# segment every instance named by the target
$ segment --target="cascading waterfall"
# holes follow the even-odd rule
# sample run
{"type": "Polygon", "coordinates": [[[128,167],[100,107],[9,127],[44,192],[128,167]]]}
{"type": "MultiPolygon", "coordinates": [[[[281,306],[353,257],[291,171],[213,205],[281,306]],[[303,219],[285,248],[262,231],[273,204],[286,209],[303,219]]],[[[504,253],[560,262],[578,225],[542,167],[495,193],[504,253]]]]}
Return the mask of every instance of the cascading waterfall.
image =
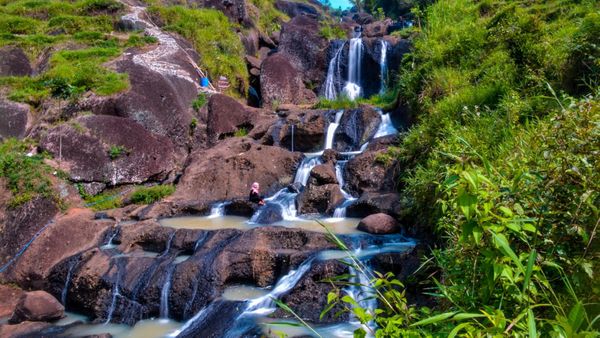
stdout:
{"type": "Polygon", "coordinates": [[[373,138],[377,138],[391,135],[395,135],[399,133],[397,129],[394,127],[389,113],[385,114],[379,109],[378,110],[379,115],[380,114],[381,118],[381,122],[379,126],[377,131],[373,137],[373,138]]]}
{"type": "Polygon", "coordinates": [[[339,126],[342,117],[345,111],[341,110],[336,113],[334,122],[329,124],[328,129],[326,135],[326,141],[324,150],[325,149],[332,149],[336,131],[339,126]]]}
{"type": "Polygon", "coordinates": [[[120,258],[117,258],[116,266],[117,272],[113,286],[112,291],[111,303],[108,310],[107,315],[106,321],[103,323],[107,324],[111,322],[116,306],[118,298],[121,297],[119,286],[120,281],[122,272],[120,258]]]}
{"type": "Polygon", "coordinates": [[[380,40],[381,42],[381,46],[380,67],[381,75],[380,94],[381,94],[385,93],[386,89],[386,83],[388,70],[387,63],[387,53],[388,43],[384,40],[380,40]]]}
{"type": "Polygon", "coordinates": [[[354,100],[361,96],[362,92],[361,83],[362,61],[363,48],[364,48],[362,40],[359,33],[358,37],[356,37],[351,39],[349,45],[348,68],[348,80],[344,88],[344,93],[349,99],[354,100]]]}
{"type": "Polygon", "coordinates": [[[208,218],[216,218],[223,217],[225,213],[225,207],[227,204],[227,202],[221,202],[216,204],[211,207],[210,216],[209,214],[208,218]]]}
{"type": "Polygon", "coordinates": [[[77,265],[78,263],[78,259],[75,259],[70,263],[66,278],[64,286],[61,292],[61,302],[66,308],[66,305],[68,290],[73,271],[77,265]]]}
{"type": "MultiPolygon", "coordinates": [[[[283,188],[274,195],[265,199],[267,205],[271,203],[280,206],[282,210],[282,216],[284,220],[289,221],[297,220],[296,199],[298,192],[289,190],[288,188],[283,188]]],[[[310,173],[315,166],[322,163],[320,156],[322,152],[306,155],[299,167],[296,173],[294,182],[303,184],[301,185],[306,186],[310,173]]],[[[335,133],[339,125],[345,111],[341,110],[336,113],[334,122],[330,123],[327,129],[326,136],[325,149],[331,149],[333,145],[335,133]]],[[[250,219],[250,223],[258,223],[261,213],[265,207],[261,207],[250,219]]]]}
{"type": "Polygon", "coordinates": [[[334,210],[333,218],[346,218],[346,211],[347,207],[354,203],[357,199],[350,194],[344,190],[344,183],[343,172],[344,168],[348,161],[337,161],[335,168],[336,174],[336,178],[340,188],[340,190],[345,200],[334,210]]]}
{"type": "Polygon", "coordinates": [[[161,291],[160,308],[160,318],[169,318],[169,295],[171,287],[172,275],[175,269],[176,265],[174,264],[170,264],[166,272],[164,284],[161,291]]]}
{"type": "Polygon", "coordinates": [[[326,99],[331,100],[335,100],[340,90],[340,85],[342,82],[340,67],[341,62],[345,45],[345,42],[340,44],[340,46],[335,53],[329,64],[328,69],[325,85],[325,90],[324,94],[326,99]]]}

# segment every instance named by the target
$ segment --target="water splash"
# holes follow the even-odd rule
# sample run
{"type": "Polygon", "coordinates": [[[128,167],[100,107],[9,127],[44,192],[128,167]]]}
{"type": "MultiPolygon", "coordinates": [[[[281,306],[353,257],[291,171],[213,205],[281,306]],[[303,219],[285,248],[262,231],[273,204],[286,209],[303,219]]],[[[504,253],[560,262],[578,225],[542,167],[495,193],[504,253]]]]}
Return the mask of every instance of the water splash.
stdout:
{"type": "Polygon", "coordinates": [[[334,122],[329,124],[326,134],[326,141],[324,150],[325,149],[332,149],[335,137],[335,133],[337,129],[338,128],[342,117],[344,113],[344,110],[341,110],[336,113],[334,122]]]}
{"type": "Polygon", "coordinates": [[[377,131],[373,137],[373,138],[377,138],[391,135],[395,135],[399,133],[397,129],[394,126],[391,120],[390,114],[389,113],[383,114],[382,110],[378,110],[379,115],[380,114],[381,118],[381,122],[379,126],[377,131]]]}
{"type": "Polygon", "coordinates": [[[322,162],[320,158],[320,154],[316,155],[309,156],[308,153],[301,163],[296,173],[294,183],[299,183],[303,185],[301,186],[306,186],[310,173],[315,166],[322,164],[322,162]]]}
{"type": "Polygon", "coordinates": [[[223,217],[225,214],[225,206],[229,203],[225,202],[215,203],[211,208],[210,215],[209,214],[208,218],[216,218],[223,217]]]}

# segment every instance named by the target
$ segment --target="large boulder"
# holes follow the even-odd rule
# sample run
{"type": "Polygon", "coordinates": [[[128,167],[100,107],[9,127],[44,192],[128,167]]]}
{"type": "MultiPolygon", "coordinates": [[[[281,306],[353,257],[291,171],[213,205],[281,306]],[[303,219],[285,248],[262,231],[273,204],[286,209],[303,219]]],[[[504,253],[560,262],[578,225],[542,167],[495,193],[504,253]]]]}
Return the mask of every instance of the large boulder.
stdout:
{"type": "Polygon", "coordinates": [[[0,337],[7,338],[37,337],[39,337],[39,332],[52,326],[51,324],[43,322],[23,322],[18,324],[12,325],[5,324],[0,326],[0,337]]]}
{"type": "Polygon", "coordinates": [[[258,211],[256,218],[253,218],[253,222],[263,225],[273,224],[283,220],[283,209],[281,205],[274,203],[268,203],[261,207],[258,211]]]}
{"type": "Polygon", "coordinates": [[[340,190],[340,186],[337,184],[330,184],[320,185],[312,184],[311,179],[310,179],[304,191],[300,195],[298,201],[299,206],[298,211],[302,214],[321,214],[332,213],[334,208],[344,200],[344,197],[340,190]]]}
{"type": "Polygon", "coordinates": [[[207,132],[210,142],[214,144],[216,140],[224,137],[228,135],[230,136],[240,128],[251,126],[251,116],[249,111],[240,103],[234,99],[228,96],[220,94],[216,94],[211,96],[208,102],[207,129],[207,132]]]}
{"type": "Polygon", "coordinates": [[[326,163],[328,164],[323,164],[315,166],[311,171],[309,180],[313,179],[315,180],[310,182],[317,185],[338,184],[336,175],[336,171],[332,163],[326,163]]]}
{"type": "Polygon", "coordinates": [[[175,200],[188,200],[221,201],[236,198],[247,198],[252,183],[257,182],[261,184],[263,194],[268,195],[293,182],[295,169],[302,156],[300,153],[293,153],[278,147],[261,145],[242,138],[230,138],[207,150],[198,150],[190,155],[190,161],[181,178],[176,191],[170,199],[175,200]]]}
{"type": "Polygon", "coordinates": [[[382,37],[387,35],[388,29],[394,22],[390,19],[384,19],[386,20],[372,22],[362,27],[363,29],[363,36],[371,38],[376,37],[382,37]]]}
{"type": "Polygon", "coordinates": [[[297,104],[308,103],[314,99],[314,94],[310,95],[303,83],[301,74],[290,62],[290,57],[282,53],[275,53],[267,58],[262,64],[260,76],[261,93],[264,105],[297,104]]]}
{"type": "Polygon", "coordinates": [[[285,119],[281,124],[271,126],[270,131],[267,136],[272,138],[273,143],[294,151],[308,152],[322,150],[324,146],[325,131],[327,122],[326,117],[326,111],[320,110],[303,110],[299,111],[290,111],[285,119]]]}
{"type": "Polygon", "coordinates": [[[291,63],[302,75],[302,80],[306,83],[321,84],[324,80],[328,61],[326,52],[329,46],[328,40],[321,35],[321,28],[318,20],[302,15],[294,17],[292,20],[283,25],[280,38],[279,51],[288,55],[291,63]]]}
{"type": "Polygon", "coordinates": [[[406,202],[402,200],[402,198],[400,194],[393,192],[384,193],[364,192],[356,202],[347,207],[347,217],[357,217],[361,218],[372,214],[383,213],[390,215],[395,218],[401,219],[404,215],[406,202]]]}
{"type": "Polygon", "coordinates": [[[64,306],[50,294],[44,291],[32,291],[23,295],[16,307],[9,321],[12,324],[17,324],[26,321],[52,321],[60,319],[64,316],[64,306]]]}
{"type": "Polygon", "coordinates": [[[129,119],[111,116],[83,116],[69,123],[63,124],[52,129],[41,139],[40,145],[42,149],[49,152],[57,159],[62,155],[62,161],[60,165],[65,167],[69,173],[72,180],[79,182],[99,182],[114,185],[128,183],[142,183],[148,181],[158,181],[164,179],[175,167],[174,148],[170,140],[166,137],[150,133],[145,128],[129,119]]]}
{"type": "Polygon", "coordinates": [[[360,108],[346,111],[342,116],[339,126],[336,131],[335,147],[336,147],[338,151],[348,151],[357,150],[371,138],[374,136],[381,122],[381,117],[377,110],[370,106],[361,106],[360,108]]]}
{"type": "Polygon", "coordinates": [[[372,234],[380,235],[381,234],[389,234],[396,233],[402,231],[397,221],[392,217],[386,214],[382,213],[378,213],[376,214],[370,215],[362,219],[359,223],[357,227],[358,230],[372,234]]]}
{"type": "Polygon", "coordinates": [[[13,46],[5,46],[0,49],[0,77],[15,76],[27,76],[31,74],[32,70],[30,63],[26,55],[21,48],[13,46]]]}
{"type": "Polygon", "coordinates": [[[0,142],[4,139],[13,137],[18,138],[23,138],[26,133],[28,125],[30,108],[28,105],[10,101],[0,98],[0,142]]]}
{"type": "Polygon", "coordinates": [[[366,192],[392,192],[397,190],[396,184],[398,176],[397,162],[393,159],[386,161],[379,158],[386,158],[386,149],[382,149],[375,151],[367,151],[349,160],[345,167],[344,176],[346,189],[351,192],[360,195],[366,192]]]}
{"type": "Polygon", "coordinates": [[[314,6],[308,3],[296,1],[286,0],[277,0],[275,3],[275,7],[279,10],[283,12],[292,18],[302,15],[307,16],[314,18],[319,18],[320,14],[319,10],[314,6]]]}

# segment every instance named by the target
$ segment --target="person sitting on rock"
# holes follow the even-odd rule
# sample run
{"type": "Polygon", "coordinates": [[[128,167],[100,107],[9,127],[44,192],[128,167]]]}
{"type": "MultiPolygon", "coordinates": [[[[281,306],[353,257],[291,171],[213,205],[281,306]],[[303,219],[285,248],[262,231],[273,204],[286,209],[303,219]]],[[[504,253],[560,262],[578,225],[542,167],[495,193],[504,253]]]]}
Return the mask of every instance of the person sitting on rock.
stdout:
{"type": "Polygon", "coordinates": [[[254,203],[256,203],[260,205],[264,205],[265,203],[263,199],[260,195],[259,190],[259,184],[258,182],[254,182],[252,185],[251,190],[249,196],[249,200],[254,203]]]}

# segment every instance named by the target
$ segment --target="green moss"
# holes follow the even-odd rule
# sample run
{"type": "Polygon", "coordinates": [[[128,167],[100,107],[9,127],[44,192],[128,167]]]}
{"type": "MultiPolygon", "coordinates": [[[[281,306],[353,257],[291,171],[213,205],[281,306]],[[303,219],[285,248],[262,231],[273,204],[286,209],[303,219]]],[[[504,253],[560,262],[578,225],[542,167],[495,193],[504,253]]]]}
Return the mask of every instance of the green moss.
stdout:
{"type": "Polygon", "coordinates": [[[192,102],[192,106],[194,110],[198,112],[202,108],[206,105],[207,101],[206,95],[203,93],[199,93],[197,98],[192,102]]]}
{"type": "Polygon", "coordinates": [[[175,191],[175,187],[171,185],[159,185],[151,187],[142,187],[135,190],[131,197],[131,202],[138,204],[150,204],[154,202],[158,201],[165,197],[170,195],[175,191]]]}
{"type": "Polygon", "coordinates": [[[282,24],[290,19],[287,15],[280,11],[276,9],[274,5],[274,1],[270,0],[251,0],[252,4],[258,9],[258,18],[254,18],[260,30],[266,34],[270,34],[280,30],[282,24]]]}
{"type": "Polygon", "coordinates": [[[177,32],[192,42],[195,48],[201,57],[200,63],[214,81],[220,76],[226,76],[232,85],[232,89],[242,96],[247,92],[248,82],[248,72],[244,58],[245,51],[239,37],[235,34],[234,27],[222,12],[210,9],[189,9],[181,6],[165,7],[154,6],[149,9],[150,13],[160,16],[165,25],[164,29],[177,32]]]}
{"type": "Polygon", "coordinates": [[[114,192],[107,192],[93,196],[89,196],[85,198],[86,204],[85,206],[97,211],[104,210],[116,209],[121,207],[123,203],[123,199],[121,195],[117,192],[113,191],[114,192]]]}
{"type": "Polygon", "coordinates": [[[345,96],[341,96],[334,100],[330,100],[320,96],[318,103],[312,108],[317,109],[333,109],[337,110],[344,109],[349,109],[358,108],[359,102],[351,100],[345,96]]]}

